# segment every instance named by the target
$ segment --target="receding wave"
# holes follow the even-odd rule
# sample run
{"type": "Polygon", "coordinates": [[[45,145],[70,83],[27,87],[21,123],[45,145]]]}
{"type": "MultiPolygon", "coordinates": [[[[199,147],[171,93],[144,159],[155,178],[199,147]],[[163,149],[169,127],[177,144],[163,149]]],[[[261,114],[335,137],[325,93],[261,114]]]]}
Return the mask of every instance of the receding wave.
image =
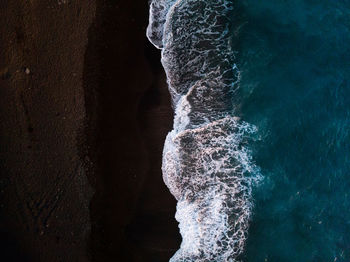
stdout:
{"type": "Polygon", "coordinates": [[[252,210],[252,188],[261,178],[259,168],[253,164],[248,144],[254,137],[256,130],[254,126],[235,117],[236,109],[233,100],[239,85],[239,70],[235,63],[235,56],[230,43],[230,27],[234,2],[225,0],[208,1],[196,0],[154,0],[150,7],[150,17],[147,36],[154,45],[162,50],[162,63],[165,69],[175,111],[174,128],[168,135],[165,143],[163,155],[163,178],[170,191],[178,201],[176,215],[182,237],[182,245],[170,261],[235,261],[243,251],[252,210]]]}

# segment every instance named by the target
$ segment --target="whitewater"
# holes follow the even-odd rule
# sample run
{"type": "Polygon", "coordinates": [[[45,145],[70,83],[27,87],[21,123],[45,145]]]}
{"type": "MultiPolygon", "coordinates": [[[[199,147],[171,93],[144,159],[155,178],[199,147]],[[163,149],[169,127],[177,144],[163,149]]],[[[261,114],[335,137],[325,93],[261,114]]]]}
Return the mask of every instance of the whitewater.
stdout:
{"type": "Polygon", "coordinates": [[[223,0],[177,0],[155,0],[150,3],[150,16],[147,37],[162,53],[162,64],[165,70],[175,112],[174,127],[167,137],[164,145],[162,170],[165,183],[178,202],[176,216],[182,237],[181,247],[169,261],[175,262],[182,261],[238,261],[244,249],[253,209],[252,191],[262,178],[260,171],[252,159],[249,142],[256,139],[256,127],[240,119],[238,109],[234,102],[240,82],[240,72],[235,63],[235,52],[232,48],[232,28],[233,19],[232,10],[234,10],[233,1],[223,0]]]}

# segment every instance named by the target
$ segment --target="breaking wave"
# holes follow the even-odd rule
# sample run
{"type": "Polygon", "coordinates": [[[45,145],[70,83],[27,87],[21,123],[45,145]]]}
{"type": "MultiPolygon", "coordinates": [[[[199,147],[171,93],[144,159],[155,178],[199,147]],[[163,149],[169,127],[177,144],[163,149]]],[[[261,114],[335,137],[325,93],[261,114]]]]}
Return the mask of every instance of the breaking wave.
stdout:
{"type": "Polygon", "coordinates": [[[162,50],[162,63],[165,69],[175,111],[174,128],[168,135],[165,142],[163,154],[163,178],[170,191],[178,201],[176,216],[182,237],[182,245],[170,261],[237,261],[237,257],[243,252],[252,210],[252,188],[261,178],[259,168],[253,164],[248,145],[256,132],[256,127],[237,118],[233,100],[239,85],[239,71],[235,63],[235,55],[232,49],[230,27],[232,20],[233,2],[226,0],[154,0],[150,6],[150,16],[147,37],[158,48],[162,50]]]}

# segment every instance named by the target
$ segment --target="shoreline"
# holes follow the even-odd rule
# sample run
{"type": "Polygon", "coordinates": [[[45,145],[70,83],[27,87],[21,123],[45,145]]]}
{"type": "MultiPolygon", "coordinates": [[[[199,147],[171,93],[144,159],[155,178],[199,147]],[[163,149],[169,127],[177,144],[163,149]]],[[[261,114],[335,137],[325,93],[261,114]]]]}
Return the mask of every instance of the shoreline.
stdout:
{"type": "Polygon", "coordinates": [[[89,158],[96,163],[95,175],[95,184],[96,192],[91,203],[92,234],[90,245],[94,261],[127,261],[168,261],[179,244],[179,237],[174,216],[176,203],[163,182],[161,172],[161,161],[163,144],[167,133],[171,128],[173,115],[163,70],[161,68],[159,51],[154,49],[148,42],[145,35],[148,18],[148,7],[146,2],[125,4],[113,6],[105,4],[97,5],[95,21],[89,32],[89,45],[86,52],[84,82],[86,95],[91,95],[85,100],[91,102],[86,106],[94,108],[88,116],[87,134],[98,134],[89,151],[89,158]],[[89,118],[98,125],[89,125],[89,118]],[[120,45],[121,38],[128,42],[120,45]]]}

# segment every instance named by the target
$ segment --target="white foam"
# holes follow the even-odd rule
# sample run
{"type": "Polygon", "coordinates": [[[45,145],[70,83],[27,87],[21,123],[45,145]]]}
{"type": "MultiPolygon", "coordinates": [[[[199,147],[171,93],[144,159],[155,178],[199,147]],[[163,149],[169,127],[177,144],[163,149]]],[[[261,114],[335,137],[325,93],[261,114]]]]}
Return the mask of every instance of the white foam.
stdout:
{"type": "Polygon", "coordinates": [[[150,7],[149,24],[147,28],[146,34],[150,42],[158,48],[160,49],[163,48],[163,36],[164,26],[166,18],[167,12],[168,14],[169,9],[173,4],[176,0],[157,0],[151,2],[150,7]]]}
{"type": "Polygon", "coordinates": [[[172,258],[172,262],[187,261],[235,261],[243,251],[253,206],[252,195],[252,188],[261,178],[259,168],[253,164],[248,145],[257,129],[235,116],[235,107],[230,99],[238,87],[239,71],[234,62],[234,53],[230,46],[229,21],[229,13],[232,9],[232,1],[224,0],[209,1],[201,0],[153,0],[150,9],[150,22],[146,35],[155,46],[162,49],[162,63],[166,71],[169,88],[175,108],[174,128],[167,136],[164,147],[162,168],[164,181],[173,195],[178,200],[176,216],[182,237],[181,247],[172,258]]]}

